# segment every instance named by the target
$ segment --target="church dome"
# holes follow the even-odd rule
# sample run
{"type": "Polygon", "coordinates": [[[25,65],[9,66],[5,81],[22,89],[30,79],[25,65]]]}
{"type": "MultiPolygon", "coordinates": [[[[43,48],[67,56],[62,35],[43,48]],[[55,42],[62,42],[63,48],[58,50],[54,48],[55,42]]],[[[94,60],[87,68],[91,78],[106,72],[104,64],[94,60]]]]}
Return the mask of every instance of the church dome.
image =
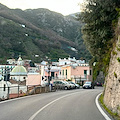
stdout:
{"type": "Polygon", "coordinates": [[[11,75],[17,76],[24,75],[26,76],[27,75],[27,71],[25,67],[23,66],[21,65],[23,65],[23,61],[20,55],[19,58],[17,62],[17,66],[14,68],[13,69],[10,74],[11,75]]]}
{"type": "Polygon", "coordinates": [[[23,66],[17,66],[14,68],[13,69],[10,74],[11,75],[27,75],[27,71],[25,67],[23,66]]]}

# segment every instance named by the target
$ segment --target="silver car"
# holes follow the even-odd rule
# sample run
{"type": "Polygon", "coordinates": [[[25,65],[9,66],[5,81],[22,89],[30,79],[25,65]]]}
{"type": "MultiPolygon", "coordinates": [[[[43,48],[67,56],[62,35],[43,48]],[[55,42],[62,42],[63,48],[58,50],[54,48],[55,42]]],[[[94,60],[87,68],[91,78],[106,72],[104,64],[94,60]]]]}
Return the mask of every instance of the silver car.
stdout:
{"type": "Polygon", "coordinates": [[[68,82],[71,86],[72,89],[75,89],[76,87],[75,83],[71,82],[73,81],[68,81],[68,82]]]}
{"type": "Polygon", "coordinates": [[[53,82],[53,86],[54,86],[58,89],[70,89],[71,88],[70,84],[64,81],[60,80],[59,81],[55,81],[53,82]]]}
{"type": "Polygon", "coordinates": [[[80,88],[80,85],[77,84],[71,81],[68,82],[72,84],[73,84],[75,88],[80,88]]]}

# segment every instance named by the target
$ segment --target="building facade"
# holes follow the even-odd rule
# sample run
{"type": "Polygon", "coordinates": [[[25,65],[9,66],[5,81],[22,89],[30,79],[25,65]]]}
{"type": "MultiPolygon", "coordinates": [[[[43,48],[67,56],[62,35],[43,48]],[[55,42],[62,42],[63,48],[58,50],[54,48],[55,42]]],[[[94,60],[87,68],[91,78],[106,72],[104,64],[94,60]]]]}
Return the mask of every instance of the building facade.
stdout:
{"type": "Polygon", "coordinates": [[[65,80],[69,80],[68,79],[78,83],[78,82],[83,81],[92,81],[92,68],[87,64],[82,64],[80,65],[76,66],[78,65],[74,66],[76,65],[66,65],[61,67],[61,78],[65,80]]]}
{"type": "Polygon", "coordinates": [[[23,65],[23,61],[20,55],[19,58],[17,62],[17,66],[14,67],[10,73],[10,79],[12,79],[18,81],[25,81],[27,76],[27,71],[25,67],[23,65]]]}

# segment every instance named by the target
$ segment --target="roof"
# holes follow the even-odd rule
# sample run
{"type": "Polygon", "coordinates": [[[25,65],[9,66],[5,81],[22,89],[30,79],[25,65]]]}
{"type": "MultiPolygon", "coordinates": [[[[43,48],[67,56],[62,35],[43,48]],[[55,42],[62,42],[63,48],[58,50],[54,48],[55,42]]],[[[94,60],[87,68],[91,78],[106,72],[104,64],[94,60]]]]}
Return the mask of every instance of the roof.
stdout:
{"type": "Polygon", "coordinates": [[[11,75],[27,75],[27,71],[25,67],[23,66],[17,66],[14,68],[13,69],[10,74],[11,75]]]}

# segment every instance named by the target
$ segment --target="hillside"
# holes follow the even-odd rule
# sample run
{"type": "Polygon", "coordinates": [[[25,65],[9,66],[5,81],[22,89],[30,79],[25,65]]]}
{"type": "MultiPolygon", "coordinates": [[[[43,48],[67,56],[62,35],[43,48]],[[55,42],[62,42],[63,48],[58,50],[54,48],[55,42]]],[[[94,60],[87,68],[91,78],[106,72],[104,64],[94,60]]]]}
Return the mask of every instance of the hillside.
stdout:
{"type": "Polygon", "coordinates": [[[1,4],[0,5],[0,42],[1,40],[0,49],[0,62],[4,61],[8,58],[17,58],[19,54],[22,54],[23,58],[26,58],[31,59],[35,61],[39,61],[44,60],[48,57],[52,59],[57,60],[60,56],[61,58],[65,57],[68,57],[69,55],[72,57],[74,56],[78,58],[82,57],[88,59],[90,58],[90,55],[83,44],[83,39],[82,41],[80,29],[82,25],[71,17],[66,17],[60,14],[44,9],[39,9],[31,10],[31,9],[23,11],[19,9],[10,9],[5,6],[1,4]],[[39,54],[39,58],[35,58],[36,53],[38,56],[39,54]]]}

